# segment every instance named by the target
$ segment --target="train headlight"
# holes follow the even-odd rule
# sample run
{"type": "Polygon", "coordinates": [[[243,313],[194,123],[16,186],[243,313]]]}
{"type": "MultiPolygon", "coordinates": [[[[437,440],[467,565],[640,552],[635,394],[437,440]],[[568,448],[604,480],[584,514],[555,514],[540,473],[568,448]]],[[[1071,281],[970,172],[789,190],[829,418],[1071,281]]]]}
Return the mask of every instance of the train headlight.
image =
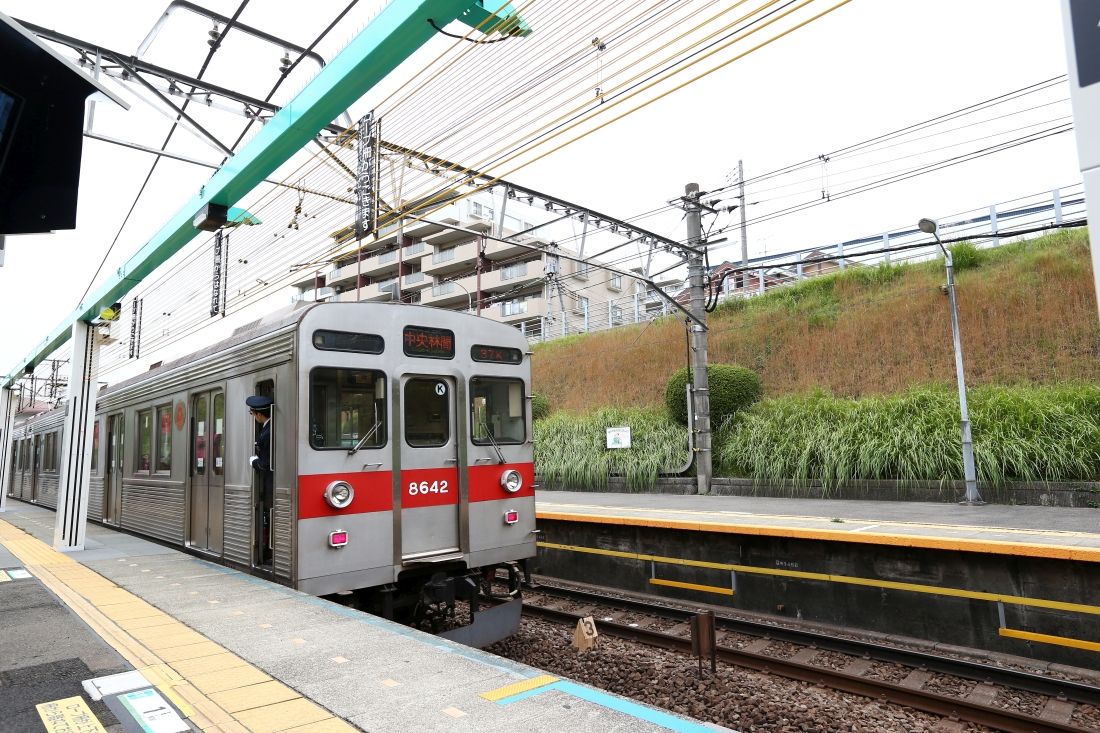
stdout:
{"type": "Polygon", "coordinates": [[[519,491],[523,484],[523,480],[521,474],[517,471],[513,469],[508,469],[501,475],[500,484],[505,490],[511,493],[519,491]]]}
{"type": "Polygon", "coordinates": [[[326,488],[324,494],[324,498],[329,505],[336,509],[343,509],[350,505],[354,497],[354,489],[347,481],[338,480],[330,483],[326,488]]]}

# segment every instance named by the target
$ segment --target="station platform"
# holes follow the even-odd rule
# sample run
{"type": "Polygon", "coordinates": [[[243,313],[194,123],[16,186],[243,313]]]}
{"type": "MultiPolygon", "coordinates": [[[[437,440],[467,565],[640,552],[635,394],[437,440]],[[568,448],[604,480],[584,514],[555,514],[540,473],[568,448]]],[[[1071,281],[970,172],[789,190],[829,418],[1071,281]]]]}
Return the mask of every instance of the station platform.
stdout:
{"type": "Polygon", "coordinates": [[[1031,658],[1086,669],[1100,668],[1100,510],[1083,508],[742,497],[730,496],[539,491],[536,497],[540,535],[537,571],[547,576],[598,585],[614,581],[619,589],[824,624],[829,626],[1031,658]]]}
{"type": "Polygon", "coordinates": [[[769,498],[728,496],[541,491],[537,493],[537,519],[547,520],[564,519],[640,526],[690,529],[702,531],[871,544],[1100,562],[1100,509],[994,505],[965,506],[943,503],[769,498]]]}
{"type": "Polygon", "coordinates": [[[243,732],[343,733],[347,731],[614,731],[642,733],[671,730],[698,733],[723,729],[692,721],[344,607],[130,535],[91,524],[83,551],[62,553],[50,548],[55,517],[52,511],[13,500],[0,518],[0,699],[3,731],[120,731],[232,733],[243,732]],[[45,676],[57,684],[38,685],[45,676]]]}

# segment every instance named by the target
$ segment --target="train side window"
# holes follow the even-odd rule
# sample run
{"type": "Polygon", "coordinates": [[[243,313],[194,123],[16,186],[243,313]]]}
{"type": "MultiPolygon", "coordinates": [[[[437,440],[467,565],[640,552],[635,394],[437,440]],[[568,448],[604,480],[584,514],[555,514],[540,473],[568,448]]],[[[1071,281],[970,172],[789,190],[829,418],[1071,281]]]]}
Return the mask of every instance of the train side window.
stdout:
{"type": "Polygon", "coordinates": [[[137,417],[138,426],[137,433],[137,450],[135,471],[151,473],[153,454],[153,415],[152,410],[143,410],[138,412],[137,417]]]}
{"type": "Polygon", "coordinates": [[[214,431],[212,439],[212,447],[213,469],[214,475],[220,476],[224,474],[224,460],[223,456],[225,407],[223,393],[219,392],[214,395],[213,402],[213,423],[214,431]]]}
{"type": "Polygon", "coordinates": [[[331,449],[366,449],[383,447],[387,441],[387,418],[385,380],[384,373],[373,370],[359,370],[325,367],[312,369],[310,376],[310,409],[309,440],[311,447],[318,450],[331,449]]]}
{"type": "Polygon", "coordinates": [[[98,466],[100,423],[97,418],[93,424],[92,446],[91,465],[91,470],[93,473],[98,471],[98,466]]]}
{"type": "Polygon", "coordinates": [[[157,407],[156,459],[155,471],[160,472],[171,472],[172,448],[172,405],[157,407]]]}
{"type": "Polygon", "coordinates": [[[517,379],[477,377],[472,379],[470,384],[471,404],[471,434],[473,443],[480,445],[487,444],[516,444],[523,443],[525,439],[525,421],[523,380],[517,379]]]}
{"type": "Polygon", "coordinates": [[[206,474],[206,441],[207,397],[204,393],[194,398],[193,408],[192,447],[193,462],[192,469],[193,475],[202,476],[206,474]]]}
{"type": "Polygon", "coordinates": [[[445,445],[449,440],[450,415],[449,417],[450,399],[446,385],[440,390],[441,380],[433,378],[416,378],[407,381],[403,392],[405,441],[412,447],[437,447],[445,445]]]}

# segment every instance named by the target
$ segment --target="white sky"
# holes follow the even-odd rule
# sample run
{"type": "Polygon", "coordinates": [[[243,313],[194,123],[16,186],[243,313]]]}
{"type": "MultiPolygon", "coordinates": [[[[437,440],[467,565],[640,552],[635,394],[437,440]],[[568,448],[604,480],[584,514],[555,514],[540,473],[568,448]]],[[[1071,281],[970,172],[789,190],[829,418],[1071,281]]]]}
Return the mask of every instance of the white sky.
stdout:
{"type": "MultiPolygon", "coordinates": [[[[1048,0],[855,0],[834,13],[511,176],[514,181],[624,219],[655,208],[682,194],[685,182],[696,181],[705,189],[721,186],[742,157],[747,178],[1065,73],[1066,59],[1059,7],[1048,0]]],[[[77,231],[7,239],[6,263],[0,270],[0,308],[8,315],[0,342],[0,373],[7,373],[72,312],[122,222],[152,160],[147,154],[85,139],[77,231]]],[[[910,225],[923,216],[939,217],[1079,182],[1074,135],[1069,133],[749,228],[750,255],[823,245],[910,225]]],[[[0,0],[0,11],[112,49],[133,53],[168,3],[0,0]]],[[[209,178],[211,170],[165,159],[159,167],[97,281],[141,247],[209,178]]],[[[345,0],[314,0],[308,4],[253,0],[240,20],[306,46],[345,4],[345,0]]],[[[231,55],[216,59],[206,79],[262,98],[274,81],[280,52],[242,39],[231,55]]],[[[145,59],[194,76],[205,54],[208,22],[182,16],[172,18],[145,59]]],[[[138,104],[126,114],[100,104],[95,128],[103,133],[159,148],[169,121],[138,104]]],[[[330,59],[381,3],[365,0],[317,51],[330,59]]],[[[207,160],[221,157],[179,130],[170,149],[207,160]]],[[[682,239],[684,226],[677,213],[640,222],[659,234],[682,239]]],[[[304,63],[274,101],[281,102],[307,82],[315,69],[304,63]]],[[[740,257],[736,231],[713,256],[712,262],[740,257]]],[[[226,114],[218,132],[232,142],[244,122],[226,114]]],[[[207,7],[231,15],[238,0],[208,0],[207,7]]],[[[1044,113],[1050,118],[1069,114],[1068,103],[1054,104],[1044,113]]],[[[1069,95],[1065,85],[1042,101],[1055,101],[1069,95]]],[[[820,186],[819,178],[805,184],[808,191],[820,186]]]]}

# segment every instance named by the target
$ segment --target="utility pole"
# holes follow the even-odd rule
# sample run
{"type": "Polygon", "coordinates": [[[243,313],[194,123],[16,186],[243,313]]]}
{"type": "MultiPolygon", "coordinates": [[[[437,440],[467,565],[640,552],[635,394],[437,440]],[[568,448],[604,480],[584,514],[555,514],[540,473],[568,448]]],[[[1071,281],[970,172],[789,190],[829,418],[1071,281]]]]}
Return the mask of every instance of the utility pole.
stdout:
{"type": "MultiPolygon", "coordinates": [[[[707,330],[698,323],[690,322],[692,355],[694,424],[690,426],[695,435],[697,479],[697,494],[709,494],[712,475],[712,463],[709,387],[707,371],[707,330]]],[[[701,253],[689,255],[688,264],[690,300],[689,310],[700,323],[705,319],[705,274],[702,252],[705,247],[702,230],[699,184],[690,183],[685,186],[685,196],[688,245],[701,253]]]]}
{"type": "Polygon", "coordinates": [[[738,166],[739,192],[740,224],[741,244],[741,251],[742,255],[741,262],[742,267],[747,267],[748,261],[746,211],[743,165],[743,161],[739,159],[738,166]]]}

